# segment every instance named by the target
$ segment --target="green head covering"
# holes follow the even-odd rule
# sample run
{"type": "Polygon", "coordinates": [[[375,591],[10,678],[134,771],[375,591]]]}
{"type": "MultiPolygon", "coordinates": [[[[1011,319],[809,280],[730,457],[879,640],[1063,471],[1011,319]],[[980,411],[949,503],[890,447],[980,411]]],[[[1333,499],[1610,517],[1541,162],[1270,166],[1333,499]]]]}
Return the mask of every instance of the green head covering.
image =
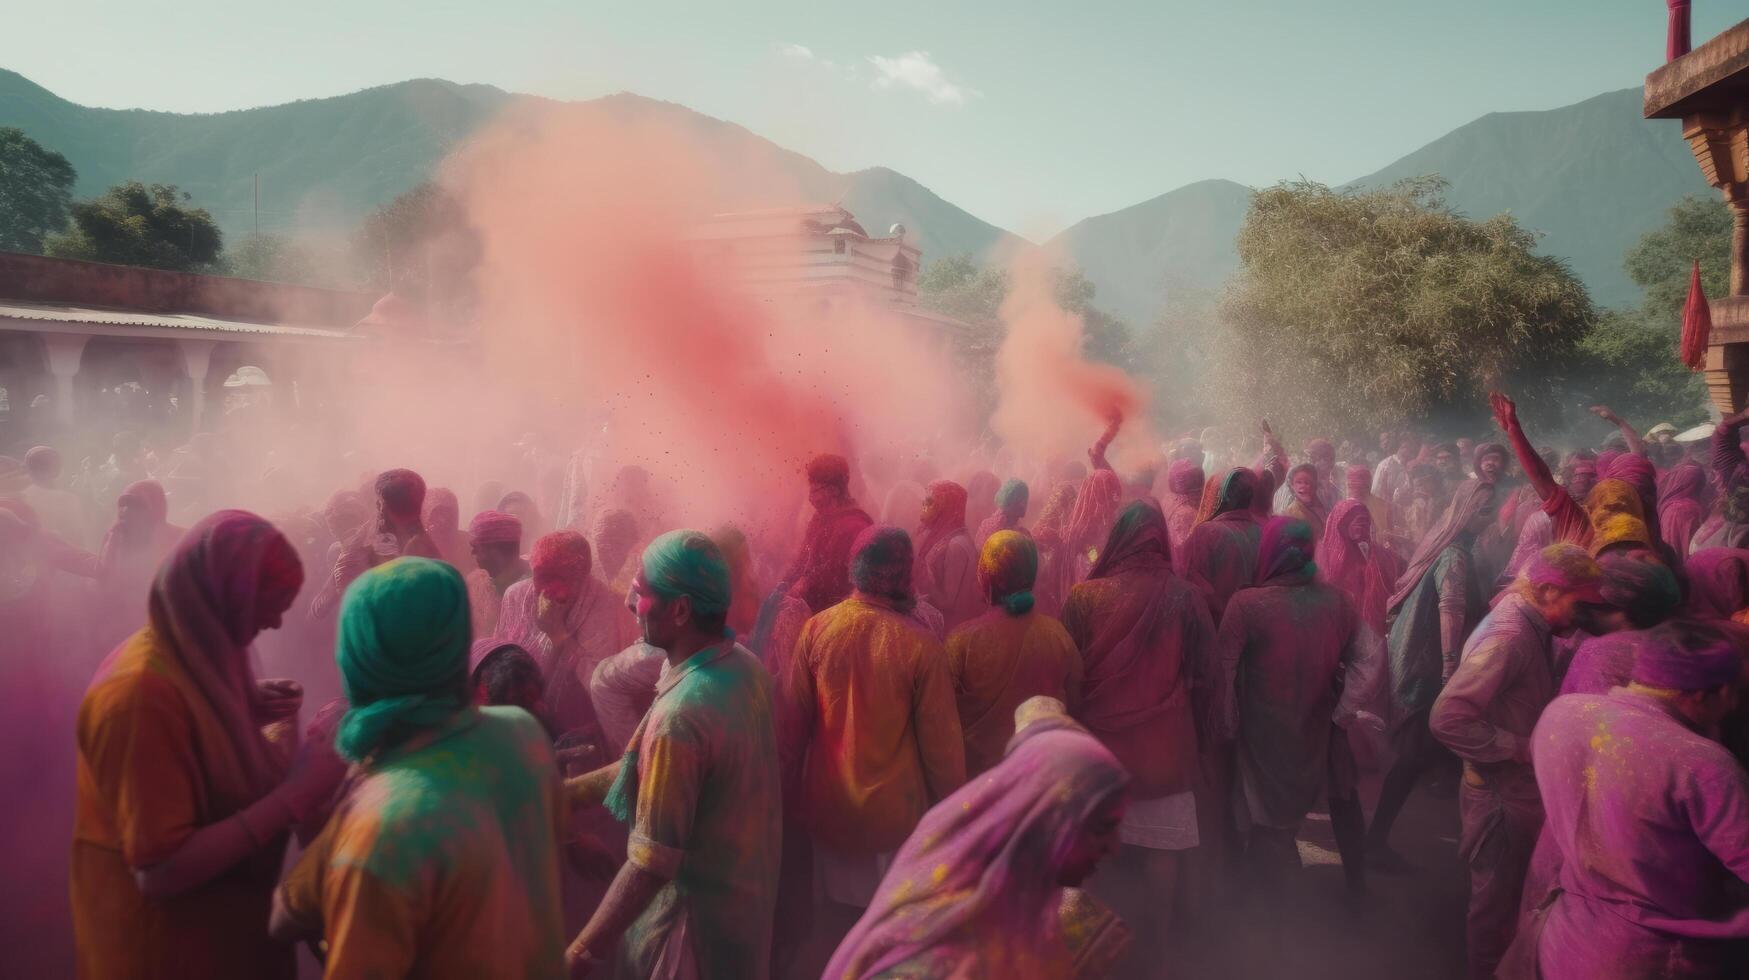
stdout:
{"type": "Polygon", "coordinates": [[[1010,478],[1001,484],[995,496],[994,503],[1001,512],[1016,519],[1025,514],[1029,503],[1029,486],[1024,482],[1015,478],[1010,478]]]}
{"type": "Polygon", "coordinates": [[[684,595],[690,598],[694,610],[708,616],[726,613],[731,603],[730,577],[727,564],[720,549],[706,534],[692,530],[674,530],[659,536],[645,549],[642,559],[642,577],[645,584],[663,600],[672,600],[684,595]]]}
{"type": "Polygon", "coordinates": [[[342,720],[335,741],[341,755],[355,762],[421,729],[438,726],[466,703],[467,658],[470,646],[471,626],[465,583],[457,570],[445,562],[405,556],[366,572],[347,589],[340,612],[336,658],[350,708],[342,720]]]}

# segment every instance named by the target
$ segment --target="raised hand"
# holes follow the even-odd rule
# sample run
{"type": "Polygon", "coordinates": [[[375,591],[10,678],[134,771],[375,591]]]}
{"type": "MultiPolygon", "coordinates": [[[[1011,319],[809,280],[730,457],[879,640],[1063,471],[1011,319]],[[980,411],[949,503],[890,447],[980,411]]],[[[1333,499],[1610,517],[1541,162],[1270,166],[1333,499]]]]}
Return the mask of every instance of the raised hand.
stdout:
{"type": "Polygon", "coordinates": [[[1602,405],[1596,405],[1590,407],[1589,411],[1603,420],[1612,424],[1619,424],[1620,420],[1619,416],[1611,410],[1608,406],[1602,405]]]}
{"type": "Polygon", "coordinates": [[[1504,431],[1511,431],[1517,422],[1516,415],[1516,407],[1514,401],[1498,391],[1490,392],[1489,400],[1494,419],[1498,427],[1504,431]]]}

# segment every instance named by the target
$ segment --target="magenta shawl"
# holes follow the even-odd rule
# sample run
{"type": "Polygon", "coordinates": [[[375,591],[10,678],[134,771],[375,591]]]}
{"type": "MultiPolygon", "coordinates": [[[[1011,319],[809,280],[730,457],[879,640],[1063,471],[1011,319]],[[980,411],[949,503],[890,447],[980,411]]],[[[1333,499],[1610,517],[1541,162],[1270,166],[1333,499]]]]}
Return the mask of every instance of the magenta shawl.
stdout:
{"type": "Polygon", "coordinates": [[[1387,606],[1399,569],[1395,554],[1377,543],[1375,527],[1364,555],[1359,544],[1349,539],[1348,530],[1363,515],[1370,519],[1370,513],[1365,501],[1351,498],[1340,502],[1333,508],[1318,547],[1318,579],[1342,590],[1353,600],[1362,620],[1381,637],[1386,633],[1387,606]]]}
{"type": "Polygon", "coordinates": [[[1689,556],[1684,568],[1689,583],[1688,614],[1698,618],[1728,620],[1749,605],[1749,549],[1712,548],[1698,551],[1689,556]]]}
{"type": "Polygon", "coordinates": [[[1063,890],[1057,881],[1087,820],[1105,803],[1124,790],[1129,779],[1116,758],[1091,736],[1072,729],[1058,728],[1034,733],[1025,729],[1015,736],[1005,760],[931,809],[897,854],[868,911],[840,945],[823,976],[856,980],[915,970],[921,975],[944,975],[947,967],[1048,962],[1063,941],[1057,918],[1063,890]]]}

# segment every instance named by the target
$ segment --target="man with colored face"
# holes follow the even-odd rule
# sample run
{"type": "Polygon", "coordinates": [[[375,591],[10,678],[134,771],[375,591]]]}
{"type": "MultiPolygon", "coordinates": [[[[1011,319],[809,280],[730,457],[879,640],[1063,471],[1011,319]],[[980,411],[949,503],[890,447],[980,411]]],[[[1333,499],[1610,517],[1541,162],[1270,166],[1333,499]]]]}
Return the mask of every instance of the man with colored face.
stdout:
{"type": "Polygon", "coordinates": [[[1530,758],[1531,734],[1543,710],[1559,691],[1551,650],[1553,636],[1570,636],[1587,615],[1586,607],[1604,605],[1602,569],[1582,547],[1559,542],[1542,551],[1466,642],[1460,663],[1434,703],[1429,722],[1432,734],[1465,762],[1460,796],[1461,852],[1471,867],[1471,890],[1467,929],[1470,977],[1491,979],[1513,937],[1520,896],[1544,814],[1530,758]]]}
{"type": "Polygon", "coordinates": [[[561,531],[538,538],[530,556],[531,578],[513,584],[504,592],[500,624],[495,639],[521,646],[538,659],[546,680],[545,698],[559,733],[594,725],[596,717],[587,689],[596,665],[621,650],[630,641],[618,598],[592,575],[592,553],[588,541],[574,531],[561,531]]]}
{"type": "Polygon", "coordinates": [[[520,520],[509,514],[496,511],[484,511],[474,517],[468,531],[469,548],[477,567],[466,576],[475,639],[495,636],[498,627],[504,594],[511,586],[529,577],[533,571],[528,562],[521,557],[523,529],[520,520]]]}
{"type": "Polygon", "coordinates": [[[716,545],[701,532],[682,530],[661,535],[646,550],[628,596],[644,643],[662,651],[668,667],[657,683],[655,700],[634,733],[622,761],[568,783],[574,803],[601,800],[630,829],[627,857],[597,910],[567,951],[573,977],[591,974],[617,949],[612,976],[730,978],[767,976],[780,853],[780,789],[770,676],[725,626],[732,592],[727,563],[716,545]]]}

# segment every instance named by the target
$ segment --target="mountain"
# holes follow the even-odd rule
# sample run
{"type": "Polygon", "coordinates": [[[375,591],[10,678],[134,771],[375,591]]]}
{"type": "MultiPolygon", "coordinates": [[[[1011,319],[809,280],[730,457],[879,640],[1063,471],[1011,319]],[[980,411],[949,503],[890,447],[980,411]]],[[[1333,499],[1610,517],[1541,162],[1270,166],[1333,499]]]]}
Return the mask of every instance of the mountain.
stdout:
{"type": "Polygon", "coordinates": [[[1171,294],[1187,292],[1204,292],[1218,288],[1239,265],[1234,243],[1249,203],[1251,189],[1231,181],[1215,179],[1198,182],[1115,212],[1083,219],[1054,238],[1047,245],[1069,256],[1096,287],[1096,304],[1127,319],[1133,327],[1148,324],[1171,294]]]}
{"type": "MultiPolygon", "coordinates": [[[[1446,200],[1461,212],[1478,219],[1509,211],[1527,229],[1540,233],[1540,251],[1566,259],[1601,306],[1637,304],[1640,292],[1623,270],[1624,256],[1643,234],[1663,224],[1668,209],[1686,194],[1712,195],[1680,134],[1680,122],[1642,119],[1640,89],[1624,89],[1553,110],[1490,113],[1349,184],[1350,188],[1379,187],[1404,178],[1437,173],[1450,182],[1446,200]]],[[[1233,242],[1247,206],[1245,189],[1228,181],[1204,181],[1075,225],[1056,239],[1098,288],[1098,300],[1139,325],[1153,319],[1171,288],[1216,289],[1237,264],[1233,242]]]]}
{"type": "Polygon", "coordinates": [[[1409,177],[1437,172],[1449,181],[1448,203],[1475,219],[1510,211],[1523,227],[1542,233],[1541,252],[1566,258],[1600,305],[1615,306],[1639,302],[1639,291],[1622,269],[1624,255],[1644,233],[1662,225],[1669,207],[1686,194],[1717,194],[1704,181],[1676,120],[1647,120],[1642,117],[1642,91],[1636,88],[1607,93],[1573,105],[1545,111],[1491,113],[1465,125],[1348,186],[1376,187],[1409,177]]]}
{"type": "MultiPolygon", "coordinates": [[[[351,228],[370,210],[426,179],[453,148],[512,103],[536,99],[490,87],[423,78],[328,98],[209,115],[89,108],[69,102],[15,73],[0,69],[0,126],[17,126],[42,144],[64,154],[79,172],[75,196],[92,196],[125,179],[177,184],[210,212],[231,239],[253,229],[256,174],[260,177],[262,230],[351,228]]],[[[685,127],[721,168],[781,177],[757,184],[787,184],[786,199],[748,200],[748,207],[793,203],[842,203],[873,232],[901,222],[915,235],[926,261],[964,251],[983,257],[1014,236],[950,204],[913,179],[884,167],[839,174],[738,126],[670,103],[622,93],[594,100],[615,112],[643,119],[666,117],[685,127]]]]}

